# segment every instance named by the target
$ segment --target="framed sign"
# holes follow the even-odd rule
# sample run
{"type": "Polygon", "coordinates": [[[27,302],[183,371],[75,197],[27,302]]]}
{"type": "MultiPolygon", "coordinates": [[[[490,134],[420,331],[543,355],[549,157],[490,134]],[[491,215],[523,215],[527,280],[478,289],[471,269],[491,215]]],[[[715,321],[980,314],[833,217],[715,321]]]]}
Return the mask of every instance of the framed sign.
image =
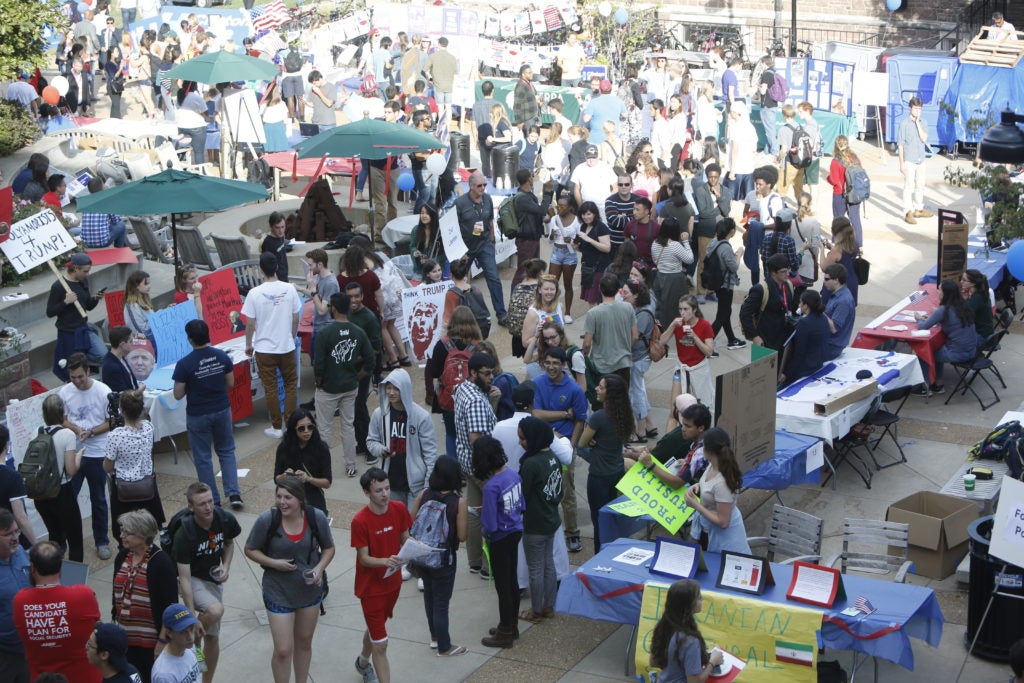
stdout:
{"type": "Polygon", "coordinates": [[[718,575],[715,587],[755,595],[762,595],[766,587],[775,583],[771,573],[770,563],[767,559],[745,554],[723,551],[718,575]]]}

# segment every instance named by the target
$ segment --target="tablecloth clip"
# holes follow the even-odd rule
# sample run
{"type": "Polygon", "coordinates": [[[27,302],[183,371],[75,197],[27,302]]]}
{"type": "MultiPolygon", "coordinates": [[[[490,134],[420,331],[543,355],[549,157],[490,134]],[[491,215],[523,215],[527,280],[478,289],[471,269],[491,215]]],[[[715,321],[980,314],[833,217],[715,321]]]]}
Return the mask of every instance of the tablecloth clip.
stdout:
{"type": "Polygon", "coordinates": [[[608,573],[611,573],[615,570],[611,567],[604,567],[598,566],[594,568],[594,571],[596,571],[608,573]]]}

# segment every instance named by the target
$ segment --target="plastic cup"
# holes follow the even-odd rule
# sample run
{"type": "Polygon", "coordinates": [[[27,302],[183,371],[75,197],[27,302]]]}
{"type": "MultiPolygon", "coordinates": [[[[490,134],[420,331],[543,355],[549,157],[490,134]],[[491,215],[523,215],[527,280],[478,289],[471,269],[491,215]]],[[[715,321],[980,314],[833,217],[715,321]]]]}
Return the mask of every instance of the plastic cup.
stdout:
{"type": "Polygon", "coordinates": [[[692,328],[690,325],[684,325],[683,328],[684,334],[690,335],[692,328]]]}
{"type": "Polygon", "coordinates": [[[312,585],[316,583],[317,578],[317,574],[315,569],[308,569],[303,571],[303,576],[304,580],[307,585],[312,585]]]}
{"type": "Polygon", "coordinates": [[[223,578],[225,572],[221,566],[217,566],[210,570],[210,575],[214,580],[218,582],[222,581],[222,576],[223,578]]]}
{"type": "Polygon", "coordinates": [[[964,475],[963,481],[964,483],[964,488],[966,492],[973,492],[975,489],[976,475],[969,473],[964,475]]]}

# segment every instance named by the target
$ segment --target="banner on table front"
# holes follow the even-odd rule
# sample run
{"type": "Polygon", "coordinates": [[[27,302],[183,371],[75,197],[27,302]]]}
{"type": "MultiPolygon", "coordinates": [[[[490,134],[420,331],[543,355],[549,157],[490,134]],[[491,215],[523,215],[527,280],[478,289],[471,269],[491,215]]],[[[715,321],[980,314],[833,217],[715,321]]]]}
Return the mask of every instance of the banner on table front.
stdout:
{"type": "Polygon", "coordinates": [[[0,243],[0,248],[17,272],[21,274],[31,269],[74,249],[75,241],[52,210],[47,209],[13,224],[10,228],[9,237],[0,243]]]}
{"type": "Polygon", "coordinates": [[[687,507],[684,501],[686,486],[675,489],[668,488],[649,468],[637,462],[623,477],[615,487],[640,507],[671,534],[677,533],[679,529],[694,512],[692,508],[687,507]]]}
{"type": "Polygon", "coordinates": [[[442,338],[444,331],[442,323],[445,305],[445,296],[452,283],[446,280],[437,283],[425,284],[405,289],[401,292],[402,300],[402,312],[407,338],[411,345],[415,360],[422,361],[427,359],[437,341],[442,338]]]}
{"type": "MultiPolygon", "coordinates": [[[[777,603],[762,599],[702,589],[702,611],[694,617],[709,650],[716,646],[747,662],[741,679],[753,683],[816,683],[817,631],[821,628],[822,612],[797,606],[790,603],[777,603]]],[[[644,591],[635,647],[636,657],[636,672],[646,678],[651,667],[649,661],[653,631],[663,611],[669,585],[661,583],[647,583],[644,591]]]]}

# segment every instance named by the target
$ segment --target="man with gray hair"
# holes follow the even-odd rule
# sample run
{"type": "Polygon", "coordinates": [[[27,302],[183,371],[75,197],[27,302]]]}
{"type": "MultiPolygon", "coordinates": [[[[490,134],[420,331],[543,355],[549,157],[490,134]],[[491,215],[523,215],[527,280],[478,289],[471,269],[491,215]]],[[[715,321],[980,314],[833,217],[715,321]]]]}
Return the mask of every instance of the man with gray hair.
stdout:
{"type": "Polygon", "coordinates": [[[494,206],[491,198],[485,191],[486,179],[481,172],[477,171],[469,177],[469,192],[458,197],[454,204],[462,237],[467,249],[467,257],[471,262],[475,261],[482,270],[489,290],[494,311],[499,325],[507,326],[507,314],[503,300],[503,294],[496,261],[494,226],[494,206]]]}

